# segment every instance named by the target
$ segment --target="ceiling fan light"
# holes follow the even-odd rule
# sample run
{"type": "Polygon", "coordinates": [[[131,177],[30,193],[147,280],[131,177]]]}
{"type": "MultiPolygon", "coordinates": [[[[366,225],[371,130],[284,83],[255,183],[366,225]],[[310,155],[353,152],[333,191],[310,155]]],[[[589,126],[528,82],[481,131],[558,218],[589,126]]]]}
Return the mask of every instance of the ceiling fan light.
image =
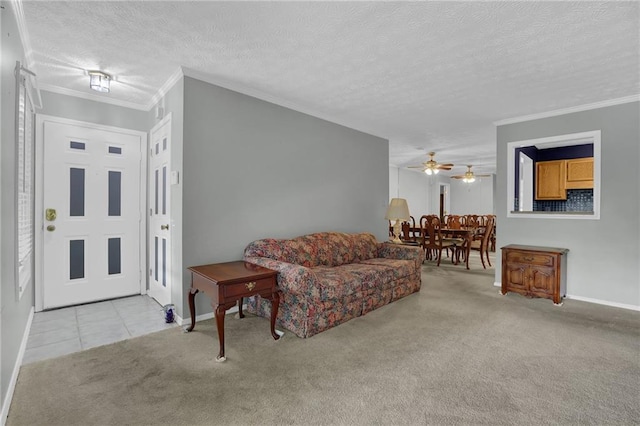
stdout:
{"type": "Polygon", "coordinates": [[[430,169],[428,168],[423,171],[428,175],[432,175],[433,173],[434,172],[430,169]]]}
{"type": "Polygon", "coordinates": [[[434,174],[438,174],[439,170],[438,169],[434,169],[433,172],[434,174]]]}

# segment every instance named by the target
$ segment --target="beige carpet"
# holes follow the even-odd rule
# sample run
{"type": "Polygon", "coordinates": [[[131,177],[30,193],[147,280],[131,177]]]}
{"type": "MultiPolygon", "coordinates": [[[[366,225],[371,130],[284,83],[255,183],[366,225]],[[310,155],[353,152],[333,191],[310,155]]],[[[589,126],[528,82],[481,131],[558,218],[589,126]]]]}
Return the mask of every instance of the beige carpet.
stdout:
{"type": "Polygon", "coordinates": [[[435,425],[460,424],[558,424],[631,425],[640,422],[640,313],[569,300],[557,308],[549,300],[529,299],[513,294],[501,297],[494,285],[493,269],[485,271],[478,265],[476,252],[471,272],[443,260],[442,266],[424,265],[423,291],[308,339],[299,339],[289,332],[278,342],[270,338],[268,320],[250,316],[242,320],[226,318],[227,363],[216,363],[217,337],[212,320],[198,323],[194,332],[186,335],[177,328],[23,367],[20,373],[7,425],[139,425],[406,424],[435,425]]]}

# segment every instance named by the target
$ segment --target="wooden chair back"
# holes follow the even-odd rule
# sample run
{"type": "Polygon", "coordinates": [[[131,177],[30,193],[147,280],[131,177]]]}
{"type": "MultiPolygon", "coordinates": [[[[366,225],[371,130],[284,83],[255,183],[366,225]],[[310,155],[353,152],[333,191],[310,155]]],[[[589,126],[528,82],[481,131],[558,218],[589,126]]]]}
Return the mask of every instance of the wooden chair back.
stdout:
{"type": "Polygon", "coordinates": [[[462,225],[461,216],[457,215],[449,215],[447,219],[446,226],[447,228],[456,229],[461,229],[462,225]]]}

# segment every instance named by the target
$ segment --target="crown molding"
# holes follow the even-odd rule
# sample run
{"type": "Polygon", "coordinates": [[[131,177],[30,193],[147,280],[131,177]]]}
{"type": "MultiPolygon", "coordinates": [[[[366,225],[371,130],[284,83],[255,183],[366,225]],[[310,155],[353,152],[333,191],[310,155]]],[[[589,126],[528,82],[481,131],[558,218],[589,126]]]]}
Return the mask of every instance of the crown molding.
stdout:
{"type": "Polygon", "coordinates": [[[33,51],[31,46],[26,24],[26,22],[22,5],[22,0],[11,0],[10,2],[13,13],[17,23],[19,34],[24,51],[25,66],[37,74],[36,68],[33,59],[33,51]]]}
{"type": "Polygon", "coordinates": [[[365,133],[388,140],[388,137],[380,134],[377,130],[372,128],[367,123],[354,122],[330,115],[274,95],[245,85],[188,68],[182,66],[182,71],[185,76],[192,78],[217,86],[255,98],[274,104],[336,124],[365,133]]]}
{"type": "Polygon", "coordinates": [[[159,103],[169,90],[185,75],[182,67],[179,67],[168,79],[163,85],[156,93],[146,105],[147,111],[150,111],[155,105],[159,103]]]}
{"type": "Polygon", "coordinates": [[[499,126],[534,120],[544,118],[546,118],[595,109],[622,104],[627,103],[640,101],[640,93],[639,95],[635,95],[587,104],[540,113],[517,117],[497,121],[492,123],[496,126],[499,126]]]}
{"type": "Polygon", "coordinates": [[[110,98],[74,90],[52,85],[44,84],[40,86],[41,90],[84,99],[119,106],[132,109],[141,110],[147,112],[151,109],[146,105],[110,98]]]}

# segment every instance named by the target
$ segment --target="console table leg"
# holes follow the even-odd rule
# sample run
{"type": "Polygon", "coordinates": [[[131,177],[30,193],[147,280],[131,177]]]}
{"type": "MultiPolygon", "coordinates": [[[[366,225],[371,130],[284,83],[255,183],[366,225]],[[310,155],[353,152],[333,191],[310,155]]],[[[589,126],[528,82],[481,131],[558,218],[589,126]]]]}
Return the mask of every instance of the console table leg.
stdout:
{"type": "Polygon", "coordinates": [[[188,303],[189,301],[189,307],[191,319],[191,326],[185,329],[186,332],[190,332],[194,329],[196,320],[195,309],[195,301],[194,301],[196,293],[200,291],[191,287],[189,294],[188,303]]]}
{"type": "Polygon", "coordinates": [[[243,313],[242,306],[243,302],[243,298],[241,296],[238,301],[238,316],[239,318],[243,318],[245,317],[243,313]]]}
{"type": "Polygon", "coordinates": [[[217,306],[215,309],[215,315],[220,347],[219,354],[216,358],[216,362],[222,362],[226,361],[225,355],[224,336],[224,324],[225,312],[226,310],[224,306],[217,306]]]}
{"type": "Polygon", "coordinates": [[[280,337],[280,335],[276,333],[275,328],[275,324],[279,306],[280,299],[280,295],[278,291],[277,291],[272,294],[271,302],[272,304],[270,323],[270,330],[273,338],[277,341],[280,337]]]}

